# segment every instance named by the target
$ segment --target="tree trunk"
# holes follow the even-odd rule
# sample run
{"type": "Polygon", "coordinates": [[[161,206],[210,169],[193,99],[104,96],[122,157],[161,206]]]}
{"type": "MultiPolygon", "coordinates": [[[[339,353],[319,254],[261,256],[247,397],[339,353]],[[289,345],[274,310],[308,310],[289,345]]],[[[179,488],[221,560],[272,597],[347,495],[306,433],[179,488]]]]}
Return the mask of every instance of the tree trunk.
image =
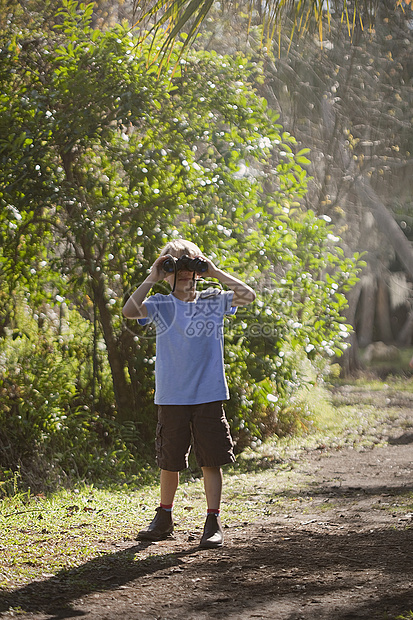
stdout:
{"type": "Polygon", "coordinates": [[[361,283],[362,289],[360,303],[360,317],[357,331],[358,335],[358,342],[360,347],[363,348],[372,342],[374,325],[376,300],[376,282],[373,275],[369,273],[369,275],[361,279],[361,283]]]}
{"type": "Polygon", "coordinates": [[[105,289],[102,277],[93,281],[93,286],[95,301],[99,311],[99,318],[107,350],[109,364],[111,369],[115,397],[118,413],[118,417],[119,421],[134,420],[134,400],[130,384],[127,382],[126,377],[124,364],[114,332],[112,324],[112,318],[110,312],[107,307],[107,300],[105,294],[105,289]]]}
{"type": "Polygon", "coordinates": [[[395,220],[391,213],[384,204],[371,186],[370,181],[363,176],[358,176],[355,164],[348,149],[344,143],[344,138],[340,139],[335,130],[336,124],[336,116],[334,104],[328,92],[322,101],[323,121],[328,132],[335,138],[337,146],[341,156],[344,170],[349,178],[354,177],[355,181],[355,189],[359,199],[364,206],[369,209],[373,216],[379,229],[385,236],[395,251],[400,261],[404,266],[409,275],[413,280],[413,249],[411,244],[395,220]]]}
{"type": "Polygon", "coordinates": [[[377,320],[377,324],[379,335],[378,339],[382,341],[386,344],[392,344],[393,340],[393,336],[391,327],[390,312],[390,305],[387,285],[383,278],[378,279],[377,300],[376,310],[377,320]]]}
{"type": "Polygon", "coordinates": [[[397,346],[406,347],[410,346],[411,344],[413,333],[413,311],[410,311],[403,326],[402,327],[397,337],[397,341],[396,342],[397,346]]]}
{"type": "Polygon", "coordinates": [[[401,262],[412,279],[413,279],[413,250],[412,245],[395,220],[391,213],[380,199],[367,180],[362,177],[357,177],[355,185],[357,193],[363,205],[367,207],[373,215],[379,229],[386,237],[392,246],[401,262]]]}
{"type": "MultiPolygon", "coordinates": [[[[345,350],[339,361],[341,368],[341,376],[345,378],[356,374],[361,367],[359,357],[357,336],[355,331],[352,331],[349,342],[350,346],[345,350]]],[[[362,287],[360,280],[349,292],[347,296],[348,300],[348,307],[345,312],[347,322],[355,328],[355,321],[356,311],[361,293],[362,287]]]]}

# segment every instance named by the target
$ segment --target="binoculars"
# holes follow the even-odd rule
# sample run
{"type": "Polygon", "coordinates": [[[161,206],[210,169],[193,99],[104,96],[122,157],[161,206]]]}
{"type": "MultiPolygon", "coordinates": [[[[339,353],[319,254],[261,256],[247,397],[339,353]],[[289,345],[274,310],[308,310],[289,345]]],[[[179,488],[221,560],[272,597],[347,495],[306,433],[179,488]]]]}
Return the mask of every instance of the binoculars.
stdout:
{"type": "Polygon", "coordinates": [[[201,258],[191,258],[186,255],[184,255],[178,258],[169,255],[166,259],[162,264],[162,270],[169,274],[175,273],[180,270],[195,272],[199,274],[205,273],[208,269],[208,262],[201,258]]]}

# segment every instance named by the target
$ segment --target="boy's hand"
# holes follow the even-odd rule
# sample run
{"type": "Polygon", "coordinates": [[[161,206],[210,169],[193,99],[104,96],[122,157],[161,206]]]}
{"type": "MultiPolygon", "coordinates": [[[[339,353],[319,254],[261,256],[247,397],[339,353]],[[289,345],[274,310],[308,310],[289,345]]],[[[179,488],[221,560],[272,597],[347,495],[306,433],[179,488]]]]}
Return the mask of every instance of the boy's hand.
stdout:
{"type": "Polygon", "coordinates": [[[234,292],[232,303],[233,306],[244,306],[254,301],[256,295],[252,288],[232,275],[215,266],[208,257],[201,256],[200,258],[204,259],[208,265],[208,271],[203,275],[218,279],[221,283],[231,288],[234,292]]]}
{"type": "Polygon", "coordinates": [[[164,280],[167,274],[163,271],[162,266],[166,259],[170,258],[170,255],[164,255],[158,257],[153,264],[150,270],[150,276],[152,281],[157,282],[164,280]]]}
{"type": "Polygon", "coordinates": [[[204,276],[202,277],[206,276],[214,278],[218,278],[218,274],[220,270],[214,265],[210,259],[202,255],[197,258],[202,258],[208,265],[208,271],[201,275],[204,276]]]}

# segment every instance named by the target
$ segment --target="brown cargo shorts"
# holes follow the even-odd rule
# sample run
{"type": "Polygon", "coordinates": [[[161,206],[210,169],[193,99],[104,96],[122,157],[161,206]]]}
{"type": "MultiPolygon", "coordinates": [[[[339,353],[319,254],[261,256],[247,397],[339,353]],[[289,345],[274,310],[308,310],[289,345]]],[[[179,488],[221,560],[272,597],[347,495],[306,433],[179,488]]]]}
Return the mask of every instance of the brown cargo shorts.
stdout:
{"type": "Polygon", "coordinates": [[[224,412],[222,401],[214,401],[214,402],[191,405],[158,405],[158,421],[156,435],[156,458],[158,466],[162,469],[170,471],[180,471],[188,467],[188,457],[192,446],[193,447],[198,465],[202,467],[219,467],[225,464],[235,462],[232,439],[229,425],[224,412]]]}

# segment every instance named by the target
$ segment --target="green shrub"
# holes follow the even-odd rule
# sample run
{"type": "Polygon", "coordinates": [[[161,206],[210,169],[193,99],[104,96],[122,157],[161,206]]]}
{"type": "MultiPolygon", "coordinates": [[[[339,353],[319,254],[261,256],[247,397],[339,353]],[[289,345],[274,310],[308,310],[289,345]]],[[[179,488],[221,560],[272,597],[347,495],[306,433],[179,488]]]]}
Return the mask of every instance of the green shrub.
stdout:
{"type": "Polygon", "coordinates": [[[80,480],[91,482],[102,479],[121,479],[128,475],[137,474],[142,463],[142,455],[137,454],[130,431],[116,421],[113,406],[113,392],[104,386],[111,386],[110,373],[104,366],[100,376],[102,387],[94,402],[92,396],[94,379],[90,348],[93,337],[91,326],[74,311],[68,313],[62,334],[51,322],[50,316],[54,314],[49,307],[49,318],[44,318],[41,329],[27,310],[19,314],[20,326],[0,341],[0,481],[4,492],[10,492],[18,484],[24,487],[31,486],[32,490],[65,486],[80,480]]]}

